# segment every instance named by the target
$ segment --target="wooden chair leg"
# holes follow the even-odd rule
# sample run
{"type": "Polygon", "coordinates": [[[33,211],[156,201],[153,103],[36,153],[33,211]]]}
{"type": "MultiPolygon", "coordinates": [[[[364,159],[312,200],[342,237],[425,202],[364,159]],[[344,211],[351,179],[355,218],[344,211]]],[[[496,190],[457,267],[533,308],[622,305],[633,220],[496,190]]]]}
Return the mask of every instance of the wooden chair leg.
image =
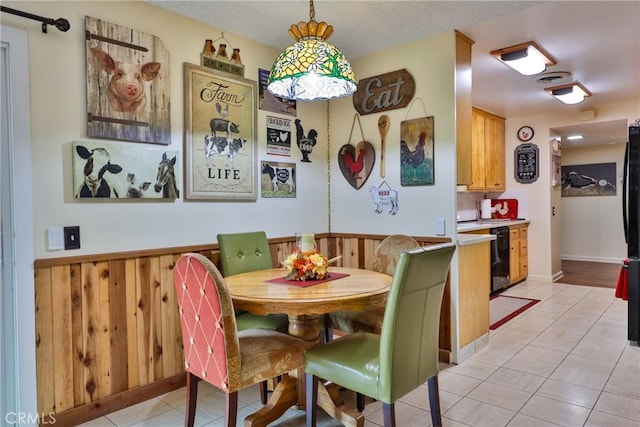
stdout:
{"type": "Polygon", "coordinates": [[[187,397],[186,395],[187,406],[185,416],[185,427],[192,427],[194,426],[196,407],[198,386],[199,378],[191,373],[187,371],[187,397]]]}
{"type": "Polygon", "coordinates": [[[267,393],[268,395],[268,385],[267,381],[262,381],[259,385],[261,401],[264,406],[267,402],[268,398],[267,393]]]}
{"type": "Polygon", "coordinates": [[[321,338],[321,343],[325,343],[324,344],[328,343],[333,340],[333,330],[331,326],[331,320],[329,314],[325,314],[324,317],[324,330],[322,331],[321,338]]]}
{"type": "Polygon", "coordinates": [[[395,406],[396,405],[392,404],[383,403],[383,423],[384,427],[395,427],[395,406]]]}
{"type": "Polygon", "coordinates": [[[356,393],[356,407],[359,412],[361,412],[364,410],[365,406],[365,397],[364,395],[360,393],[356,393]]]}
{"type": "Polygon", "coordinates": [[[306,398],[306,427],[315,427],[316,425],[317,399],[318,393],[318,378],[311,374],[305,374],[306,398]]]}
{"type": "Polygon", "coordinates": [[[237,419],[238,394],[237,391],[230,393],[226,393],[226,399],[225,397],[226,402],[225,415],[225,420],[227,420],[226,427],[236,427],[237,419]]]}
{"type": "Polygon", "coordinates": [[[428,389],[430,409],[432,421],[432,425],[435,427],[441,427],[442,425],[441,411],[439,397],[439,390],[438,379],[437,375],[436,375],[428,380],[428,389]]]}

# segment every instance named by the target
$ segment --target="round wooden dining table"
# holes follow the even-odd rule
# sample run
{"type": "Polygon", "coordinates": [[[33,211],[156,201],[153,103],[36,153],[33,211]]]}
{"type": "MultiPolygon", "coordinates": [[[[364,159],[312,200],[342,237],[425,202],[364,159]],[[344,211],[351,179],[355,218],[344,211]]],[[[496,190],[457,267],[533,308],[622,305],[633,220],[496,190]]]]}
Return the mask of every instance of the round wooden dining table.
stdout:
{"type": "MultiPolygon", "coordinates": [[[[314,343],[318,345],[324,314],[337,310],[357,311],[385,301],[392,278],[385,274],[363,269],[338,267],[329,267],[330,280],[321,282],[297,282],[283,280],[288,272],[283,268],[261,270],[228,276],[225,280],[235,308],[261,315],[280,313],[288,314],[289,321],[289,334],[314,343]]],[[[298,379],[286,378],[277,385],[269,402],[261,410],[245,418],[245,425],[256,426],[264,425],[280,417],[287,408],[297,403],[304,409],[304,381],[302,373],[298,373],[298,379]]],[[[318,403],[327,413],[348,426],[361,426],[365,423],[363,416],[354,410],[345,406],[334,388],[321,385],[318,391],[318,403]]]]}

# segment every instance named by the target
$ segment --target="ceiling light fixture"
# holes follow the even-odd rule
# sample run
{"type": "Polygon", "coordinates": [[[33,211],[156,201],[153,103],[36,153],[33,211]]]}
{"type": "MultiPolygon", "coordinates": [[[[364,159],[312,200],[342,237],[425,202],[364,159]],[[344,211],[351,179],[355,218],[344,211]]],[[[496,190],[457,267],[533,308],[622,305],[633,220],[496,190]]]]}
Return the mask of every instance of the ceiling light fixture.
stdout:
{"type": "Polygon", "coordinates": [[[351,65],[342,52],[332,44],[326,41],[333,32],[333,27],[325,22],[316,22],[313,0],[310,0],[310,21],[291,25],[288,33],[296,42],[284,49],[272,66],[268,81],[267,90],[273,94],[283,98],[307,101],[318,100],[324,100],[346,96],[355,92],[357,88],[355,77],[351,65]]]}
{"type": "Polygon", "coordinates": [[[591,94],[583,85],[578,82],[574,82],[568,84],[552,87],[545,88],[545,90],[552,95],[557,99],[562,102],[566,104],[575,104],[579,103],[583,101],[585,97],[591,96],[591,94]]]}
{"type": "Polygon", "coordinates": [[[556,61],[552,56],[536,43],[532,41],[529,41],[524,43],[492,51],[490,54],[508,66],[524,75],[533,75],[541,73],[546,70],[547,66],[556,65],[556,61]]]}
{"type": "Polygon", "coordinates": [[[584,138],[583,135],[569,135],[571,136],[567,136],[566,139],[569,140],[573,141],[574,140],[580,140],[584,138]]]}

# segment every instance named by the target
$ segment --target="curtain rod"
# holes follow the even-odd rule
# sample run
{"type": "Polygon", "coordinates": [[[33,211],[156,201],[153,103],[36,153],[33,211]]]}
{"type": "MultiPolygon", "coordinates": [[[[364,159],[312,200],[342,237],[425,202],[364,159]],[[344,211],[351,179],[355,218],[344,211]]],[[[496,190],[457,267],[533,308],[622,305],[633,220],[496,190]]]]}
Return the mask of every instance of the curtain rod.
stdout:
{"type": "Polygon", "coordinates": [[[61,31],[64,32],[68,31],[70,27],[69,21],[63,18],[59,18],[55,20],[50,18],[47,18],[21,11],[3,6],[0,6],[0,11],[20,16],[26,18],[42,22],[42,32],[47,34],[47,25],[53,25],[61,31]]]}

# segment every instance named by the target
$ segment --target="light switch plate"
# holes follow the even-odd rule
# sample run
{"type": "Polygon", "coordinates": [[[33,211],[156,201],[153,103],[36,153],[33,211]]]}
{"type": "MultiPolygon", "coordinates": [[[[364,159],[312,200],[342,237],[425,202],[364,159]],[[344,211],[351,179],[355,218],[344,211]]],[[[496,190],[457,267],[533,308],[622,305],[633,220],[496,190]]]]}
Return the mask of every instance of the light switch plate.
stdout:
{"type": "Polygon", "coordinates": [[[446,232],[446,220],[443,218],[437,218],[436,221],[436,235],[439,236],[445,236],[446,232]]]}
{"type": "Polygon", "coordinates": [[[47,230],[47,250],[52,251],[62,250],[64,248],[64,244],[63,227],[49,227],[47,230]]]}

